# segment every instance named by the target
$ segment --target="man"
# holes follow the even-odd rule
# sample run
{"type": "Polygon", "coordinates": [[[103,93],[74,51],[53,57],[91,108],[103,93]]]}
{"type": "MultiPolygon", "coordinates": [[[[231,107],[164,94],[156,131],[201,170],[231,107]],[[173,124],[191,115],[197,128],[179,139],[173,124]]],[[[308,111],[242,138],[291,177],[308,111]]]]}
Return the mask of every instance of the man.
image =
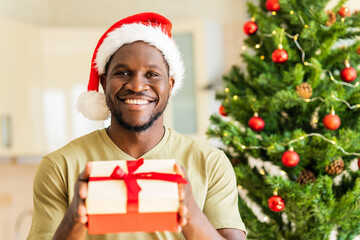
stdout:
{"type": "Polygon", "coordinates": [[[185,239],[245,239],[245,230],[237,206],[238,198],[234,173],[228,160],[223,152],[192,140],[163,126],[163,112],[170,96],[181,87],[184,69],[179,50],[171,37],[171,22],[162,16],[154,13],[141,13],[116,22],[101,38],[94,52],[88,89],[80,98],[78,106],[80,110],[86,117],[96,120],[106,119],[111,111],[111,125],[106,129],[96,131],[71,142],[64,147],[44,157],[37,172],[34,182],[34,216],[28,239],[185,239]],[[86,227],[87,219],[85,201],[87,194],[87,183],[91,169],[91,160],[134,160],[141,157],[147,159],[176,159],[177,163],[174,167],[177,173],[187,177],[189,184],[179,184],[179,223],[181,227],[179,233],[164,232],[148,233],[131,233],[96,235],[87,235],[86,227]],[[98,92],[99,83],[103,87],[104,94],[98,92]]]}

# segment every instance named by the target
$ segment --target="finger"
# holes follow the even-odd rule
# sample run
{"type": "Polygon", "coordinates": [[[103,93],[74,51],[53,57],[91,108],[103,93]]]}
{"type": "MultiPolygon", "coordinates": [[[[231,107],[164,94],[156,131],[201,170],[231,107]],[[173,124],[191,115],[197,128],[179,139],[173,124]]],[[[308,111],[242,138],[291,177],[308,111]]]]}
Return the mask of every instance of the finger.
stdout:
{"type": "Polygon", "coordinates": [[[180,217],[185,218],[187,218],[188,210],[187,206],[184,205],[186,204],[180,204],[179,208],[179,212],[178,212],[180,217]]]}
{"type": "Polygon", "coordinates": [[[179,200],[180,201],[184,201],[186,195],[186,191],[185,186],[184,184],[178,184],[179,200]]]}
{"type": "Polygon", "coordinates": [[[87,182],[89,178],[92,168],[92,166],[91,162],[88,162],[85,167],[85,168],[79,175],[78,180],[81,181],[85,181],[87,182]]]}
{"type": "Polygon", "coordinates": [[[174,170],[176,173],[177,174],[178,174],[185,178],[185,173],[183,169],[179,164],[175,163],[174,166],[174,170]]]}
{"type": "Polygon", "coordinates": [[[179,220],[179,224],[182,228],[183,227],[187,224],[187,218],[180,217],[179,220]]]}
{"type": "Polygon", "coordinates": [[[79,191],[78,193],[81,199],[85,200],[87,196],[88,190],[88,183],[86,182],[82,182],[79,187],[79,191]]]}
{"type": "Polygon", "coordinates": [[[187,207],[183,204],[181,204],[179,208],[179,213],[178,211],[179,217],[179,225],[183,227],[184,226],[187,224],[187,211],[188,213],[187,207]]]}
{"type": "Polygon", "coordinates": [[[83,224],[86,224],[88,220],[86,212],[86,208],[84,204],[80,204],[78,208],[78,221],[83,224]]]}

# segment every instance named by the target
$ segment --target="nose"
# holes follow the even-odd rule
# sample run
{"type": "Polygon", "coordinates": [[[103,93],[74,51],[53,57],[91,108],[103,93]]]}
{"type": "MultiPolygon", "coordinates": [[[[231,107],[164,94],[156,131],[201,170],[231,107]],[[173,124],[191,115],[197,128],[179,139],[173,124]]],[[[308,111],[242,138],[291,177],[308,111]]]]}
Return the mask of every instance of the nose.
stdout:
{"type": "Polygon", "coordinates": [[[142,73],[134,73],[126,84],[125,87],[125,88],[134,92],[140,92],[145,90],[148,88],[148,84],[147,80],[143,75],[142,73]]]}

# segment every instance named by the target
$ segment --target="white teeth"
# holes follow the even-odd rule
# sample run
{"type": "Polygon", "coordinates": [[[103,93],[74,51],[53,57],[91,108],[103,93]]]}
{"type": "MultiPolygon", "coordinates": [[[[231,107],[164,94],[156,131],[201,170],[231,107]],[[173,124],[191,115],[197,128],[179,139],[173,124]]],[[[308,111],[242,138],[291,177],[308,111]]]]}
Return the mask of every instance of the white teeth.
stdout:
{"type": "Polygon", "coordinates": [[[140,99],[126,99],[125,102],[127,104],[134,104],[141,105],[149,103],[149,102],[148,100],[140,99]]]}

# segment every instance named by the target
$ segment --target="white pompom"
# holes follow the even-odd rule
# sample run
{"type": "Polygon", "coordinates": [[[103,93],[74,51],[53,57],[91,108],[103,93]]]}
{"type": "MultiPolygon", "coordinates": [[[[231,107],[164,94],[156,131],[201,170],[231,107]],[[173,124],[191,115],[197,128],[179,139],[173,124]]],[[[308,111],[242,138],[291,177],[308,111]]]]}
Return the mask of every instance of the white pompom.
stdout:
{"type": "Polygon", "coordinates": [[[104,94],[96,91],[88,91],[90,92],[85,92],[81,94],[80,95],[77,103],[77,107],[80,112],[87,118],[91,120],[97,120],[95,121],[106,120],[110,115],[110,111],[106,103],[105,96],[104,94]]]}

